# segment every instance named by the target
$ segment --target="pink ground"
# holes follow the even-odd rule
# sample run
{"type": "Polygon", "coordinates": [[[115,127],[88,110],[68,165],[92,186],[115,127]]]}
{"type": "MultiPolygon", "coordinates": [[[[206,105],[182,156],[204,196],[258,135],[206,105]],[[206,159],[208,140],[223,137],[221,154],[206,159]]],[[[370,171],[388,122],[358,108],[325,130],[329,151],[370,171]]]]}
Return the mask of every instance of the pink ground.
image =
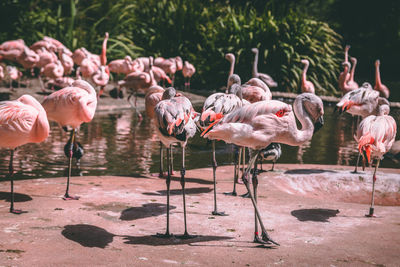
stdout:
{"type": "MultiPolygon", "coordinates": [[[[398,266],[400,262],[400,208],[396,205],[400,205],[400,170],[388,169],[378,171],[377,190],[377,202],[386,206],[376,206],[377,219],[364,217],[369,207],[372,170],[368,169],[364,174],[356,175],[349,172],[352,168],[337,166],[305,165],[284,165],[278,164],[274,173],[269,172],[260,174],[259,203],[261,214],[272,238],[280,243],[280,247],[266,248],[253,243],[254,216],[250,200],[239,197],[226,196],[221,193],[232,189],[232,166],[218,167],[218,201],[219,209],[227,212],[230,216],[220,217],[209,215],[213,208],[212,179],[212,168],[187,171],[187,204],[189,233],[199,235],[195,239],[183,240],[178,238],[162,239],[152,236],[158,232],[165,232],[166,213],[165,180],[153,177],[72,177],[71,193],[81,196],[79,201],[63,201],[61,197],[65,189],[65,178],[43,179],[16,181],[16,208],[27,210],[26,214],[16,215],[8,213],[9,182],[0,182],[0,266],[159,266],[163,265],[214,266],[236,265],[241,266],[308,266],[312,265],[325,266],[398,266]]],[[[178,235],[183,233],[183,215],[181,191],[178,177],[172,181],[171,210],[171,232],[178,235]]],[[[243,185],[238,185],[238,194],[246,192],[243,185]]]]}

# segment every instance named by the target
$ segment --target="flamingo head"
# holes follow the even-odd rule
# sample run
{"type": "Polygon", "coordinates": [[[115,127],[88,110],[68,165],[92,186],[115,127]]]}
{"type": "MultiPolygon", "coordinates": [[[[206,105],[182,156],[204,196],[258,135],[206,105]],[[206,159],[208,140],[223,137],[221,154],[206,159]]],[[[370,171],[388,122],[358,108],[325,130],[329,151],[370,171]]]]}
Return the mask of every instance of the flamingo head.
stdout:
{"type": "Polygon", "coordinates": [[[301,63],[308,66],[309,65],[309,61],[307,59],[303,59],[302,58],[301,63]]]}
{"type": "Polygon", "coordinates": [[[378,58],[375,62],[375,66],[377,66],[377,68],[380,64],[380,60],[378,58]]]}
{"type": "Polygon", "coordinates": [[[253,48],[250,50],[254,53],[258,53],[259,52],[258,48],[253,48]]]}
{"type": "Polygon", "coordinates": [[[345,48],[345,52],[348,52],[351,47],[350,45],[346,45],[345,48]]]}
{"type": "Polygon", "coordinates": [[[298,99],[302,102],[305,109],[308,114],[312,120],[314,124],[314,133],[316,132],[323,126],[324,122],[323,118],[324,112],[323,103],[321,99],[322,98],[320,98],[314,94],[310,93],[304,93],[295,98],[298,102],[298,99]]]}
{"type": "Polygon", "coordinates": [[[342,66],[344,66],[344,70],[350,69],[351,68],[351,64],[348,62],[344,62],[343,61],[342,66]]]}
{"type": "Polygon", "coordinates": [[[228,88],[230,88],[233,84],[237,84],[239,85],[241,84],[241,80],[239,75],[235,74],[234,74],[230,76],[229,75],[228,82],[228,88]]]}
{"type": "Polygon", "coordinates": [[[230,53],[227,53],[225,56],[225,57],[229,62],[233,62],[235,59],[235,58],[234,54],[230,53]]]}
{"type": "Polygon", "coordinates": [[[353,65],[357,63],[357,59],[354,57],[350,57],[350,61],[351,61],[353,65]]]}
{"type": "Polygon", "coordinates": [[[168,88],[167,88],[164,92],[162,96],[162,100],[169,99],[171,99],[176,96],[177,93],[175,89],[176,88],[170,87],[168,88]]]}

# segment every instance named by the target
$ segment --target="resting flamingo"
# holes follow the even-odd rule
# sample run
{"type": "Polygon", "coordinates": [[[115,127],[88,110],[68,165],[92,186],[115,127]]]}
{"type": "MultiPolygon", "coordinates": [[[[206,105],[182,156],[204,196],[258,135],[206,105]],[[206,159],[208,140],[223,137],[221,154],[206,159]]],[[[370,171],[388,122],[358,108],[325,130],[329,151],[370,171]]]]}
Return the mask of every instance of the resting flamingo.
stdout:
{"type": "Polygon", "coordinates": [[[69,150],[69,160],[66,192],[64,196],[63,200],[79,199],[79,197],[73,197],[69,195],[69,184],[71,173],[71,168],[73,152],[73,146],[76,146],[76,140],[75,135],[77,130],[82,123],[91,121],[95,113],[97,102],[96,92],[92,86],[88,82],[81,80],[76,80],[71,87],[64,88],[51,94],[45,98],[42,104],[47,113],[48,119],[56,122],[65,129],[68,126],[72,127],[69,142],[70,143],[69,150]]]}
{"type": "Polygon", "coordinates": [[[238,108],[209,127],[202,134],[212,140],[216,139],[223,140],[228,143],[233,143],[237,145],[249,147],[251,155],[247,169],[243,176],[243,180],[252,201],[255,211],[255,228],[254,241],[260,243],[273,244],[280,245],[270,238],[263,224],[257,205],[257,178],[253,174],[253,186],[254,196],[249,187],[249,173],[253,164],[255,169],[256,159],[261,149],[266,147],[273,142],[278,143],[283,143],[294,146],[300,145],[311,139],[314,132],[318,130],[323,124],[323,117],[324,112],[322,100],[316,95],[309,93],[304,93],[297,96],[293,104],[294,114],[291,106],[278,100],[261,101],[238,108]],[[298,130],[296,123],[295,114],[302,125],[302,129],[298,130]],[[257,218],[261,226],[261,240],[258,234],[258,227],[257,218]]]}
{"type": "Polygon", "coordinates": [[[375,61],[375,83],[374,90],[376,90],[380,92],[380,96],[384,97],[388,99],[389,97],[390,92],[388,88],[383,84],[382,84],[380,76],[380,61],[379,59],[375,61]]]}
{"type": "Polygon", "coordinates": [[[9,60],[15,62],[17,61],[17,59],[23,52],[26,46],[24,40],[20,39],[17,40],[7,41],[1,44],[0,47],[0,56],[4,59],[9,60]]]}
{"type": "Polygon", "coordinates": [[[314,85],[311,81],[308,81],[306,77],[307,71],[309,67],[310,62],[306,59],[302,59],[301,62],[302,64],[303,62],[304,66],[302,73],[301,85],[301,89],[303,93],[311,93],[315,94],[315,90],[314,85]]]}
{"type": "Polygon", "coordinates": [[[0,148],[10,148],[10,153],[9,172],[8,176],[11,182],[11,199],[10,212],[16,214],[22,213],[22,211],[14,209],[13,172],[14,174],[13,164],[14,152],[16,148],[27,143],[39,143],[45,140],[49,134],[49,125],[44,108],[42,106],[36,99],[29,95],[24,95],[13,101],[6,101],[0,102],[0,148]]]}
{"type": "Polygon", "coordinates": [[[183,199],[184,221],[185,229],[183,237],[187,238],[191,237],[188,233],[187,229],[186,216],[185,187],[185,147],[189,138],[194,137],[196,130],[196,126],[192,118],[194,116],[193,112],[193,108],[189,100],[185,97],[176,97],[176,92],[174,88],[170,87],[163,94],[162,100],[155,106],[155,115],[156,131],[161,141],[167,148],[168,175],[166,180],[167,190],[167,225],[165,234],[159,234],[160,237],[170,237],[171,235],[169,231],[169,205],[171,174],[172,164],[171,166],[170,155],[171,147],[173,143],[180,143],[182,150],[182,161],[181,178],[180,182],[182,187],[183,199]]]}
{"type": "MultiPolygon", "coordinates": [[[[229,77],[228,82],[228,94],[222,93],[216,93],[211,95],[206,99],[204,104],[202,110],[199,121],[201,128],[205,129],[211,125],[212,125],[221,118],[226,115],[238,108],[242,106],[242,89],[240,85],[241,81],[239,75],[234,74],[229,77]]],[[[214,215],[218,215],[222,216],[227,215],[223,212],[218,212],[217,206],[216,193],[216,173],[217,165],[215,151],[215,140],[212,140],[212,162],[213,170],[214,192],[214,209],[212,213],[214,215]]]]}
{"type": "Polygon", "coordinates": [[[376,173],[383,155],[391,148],[395,139],[397,127],[394,118],[388,115],[390,110],[388,103],[385,105],[380,105],[377,116],[373,115],[369,116],[362,120],[357,130],[357,134],[356,139],[358,143],[358,150],[362,155],[365,163],[370,164],[372,159],[376,159],[375,167],[373,177],[371,204],[367,217],[374,217],[374,198],[376,177],[376,173]]]}
{"type": "Polygon", "coordinates": [[[190,63],[187,61],[185,61],[183,66],[182,73],[184,77],[185,81],[184,86],[185,84],[185,90],[190,90],[190,80],[192,76],[193,76],[196,71],[195,67],[190,63]]]}
{"type": "Polygon", "coordinates": [[[276,87],[278,86],[277,82],[273,80],[273,79],[270,75],[263,73],[259,73],[258,70],[258,62],[259,52],[258,48],[252,48],[252,51],[255,55],[254,61],[253,62],[252,77],[261,79],[268,87],[276,87]]]}
{"type": "Polygon", "coordinates": [[[124,59],[119,59],[111,61],[108,65],[110,72],[116,73],[119,74],[125,74],[125,75],[135,71],[134,66],[132,59],[128,54],[124,59]]]}

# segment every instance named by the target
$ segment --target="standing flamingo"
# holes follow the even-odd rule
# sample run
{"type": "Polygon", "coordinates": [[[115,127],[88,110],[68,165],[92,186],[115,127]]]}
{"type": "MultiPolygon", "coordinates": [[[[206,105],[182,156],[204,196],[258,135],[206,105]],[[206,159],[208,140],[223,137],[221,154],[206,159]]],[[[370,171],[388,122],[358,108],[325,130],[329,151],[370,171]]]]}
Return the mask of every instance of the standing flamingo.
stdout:
{"type": "Polygon", "coordinates": [[[105,86],[108,84],[110,76],[110,72],[107,63],[106,50],[107,52],[107,43],[109,36],[108,32],[106,32],[105,35],[102,46],[102,51],[100,57],[100,65],[96,72],[92,75],[92,79],[94,83],[98,86],[100,86],[100,88],[98,96],[99,97],[103,94],[105,86]]]}
{"type": "MultiPolygon", "coordinates": [[[[213,94],[206,99],[203,107],[199,122],[200,126],[205,129],[211,126],[220,119],[227,114],[242,106],[242,89],[240,85],[241,81],[239,75],[234,74],[229,77],[228,82],[228,94],[222,93],[217,93],[213,94]]],[[[218,212],[217,208],[216,191],[216,173],[217,165],[215,151],[215,140],[212,140],[212,162],[213,170],[214,192],[214,209],[212,213],[214,215],[218,215],[222,216],[227,215],[223,212],[218,212]]]]}
{"type": "Polygon", "coordinates": [[[261,149],[266,147],[273,142],[279,143],[283,143],[294,146],[298,146],[311,139],[314,132],[318,130],[323,123],[322,117],[324,113],[322,100],[316,95],[309,93],[304,93],[297,96],[293,105],[294,112],[302,125],[302,129],[298,130],[295,117],[292,110],[292,106],[277,100],[262,101],[258,102],[238,108],[209,127],[201,134],[210,139],[216,139],[223,140],[228,143],[233,143],[237,145],[249,147],[251,155],[247,169],[243,176],[243,180],[252,201],[255,211],[255,229],[254,242],[280,245],[270,238],[263,224],[257,205],[257,178],[253,174],[253,184],[254,196],[250,189],[248,177],[252,165],[256,165],[256,159],[261,149]],[[257,218],[261,226],[262,231],[261,236],[261,240],[258,234],[258,227],[257,218]]]}
{"type": "Polygon", "coordinates": [[[39,143],[45,140],[49,134],[49,125],[44,108],[42,106],[36,99],[29,95],[24,95],[13,101],[6,101],[0,102],[0,148],[7,148],[11,149],[10,155],[9,172],[8,176],[11,181],[11,199],[10,212],[16,214],[22,213],[22,211],[14,209],[13,172],[14,174],[13,163],[14,151],[18,147],[27,143],[39,143]]]}
{"type": "Polygon", "coordinates": [[[168,175],[166,180],[167,190],[167,219],[166,234],[159,234],[160,237],[170,237],[169,226],[169,205],[171,174],[172,165],[170,160],[171,148],[173,143],[180,143],[182,150],[182,161],[181,178],[180,182],[182,187],[183,198],[184,220],[185,229],[183,237],[187,238],[191,237],[188,233],[187,229],[186,216],[185,187],[185,147],[189,138],[194,137],[196,130],[196,126],[192,118],[194,110],[189,100],[185,97],[176,97],[176,92],[174,88],[170,87],[164,93],[162,98],[163,100],[158,103],[155,108],[156,125],[157,133],[161,141],[167,148],[168,175]]]}
{"type": "Polygon", "coordinates": [[[273,79],[270,75],[263,73],[259,73],[258,70],[258,60],[259,52],[258,48],[252,48],[252,51],[255,55],[254,61],[253,62],[252,77],[261,79],[268,87],[276,87],[278,86],[277,82],[273,80],[273,79]]]}
{"type": "Polygon", "coordinates": [[[339,77],[339,87],[341,90],[343,95],[349,92],[358,88],[359,88],[357,83],[352,80],[352,75],[350,74],[349,76],[350,67],[351,69],[351,64],[348,62],[343,62],[342,65],[344,66],[344,70],[343,71],[339,77]],[[346,80],[347,78],[348,76],[348,80],[346,80]]]}
{"type": "Polygon", "coordinates": [[[190,80],[192,76],[193,76],[196,71],[195,67],[190,63],[187,61],[185,61],[184,64],[182,71],[182,73],[185,79],[185,90],[190,90],[190,80]]]}
{"type": "Polygon", "coordinates": [[[77,130],[82,123],[91,121],[95,113],[97,102],[96,92],[92,86],[88,82],[81,80],[76,80],[71,87],[67,87],[53,93],[45,98],[42,104],[47,113],[48,119],[57,122],[63,127],[69,126],[72,127],[69,142],[70,143],[69,150],[69,160],[66,192],[64,196],[63,200],[80,199],[77,197],[71,197],[69,194],[69,184],[71,173],[71,168],[73,152],[73,146],[76,146],[76,140],[75,135],[77,130]]]}
{"type": "Polygon", "coordinates": [[[376,159],[375,167],[373,175],[372,193],[371,200],[371,205],[367,217],[374,217],[374,198],[376,177],[376,173],[383,155],[388,152],[391,147],[392,146],[396,136],[396,123],[392,116],[388,116],[390,108],[388,104],[384,105],[381,105],[377,116],[373,115],[369,116],[362,120],[357,130],[357,135],[356,139],[358,143],[358,150],[363,156],[364,162],[367,161],[367,164],[371,163],[371,159],[376,159]]]}
{"type": "Polygon", "coordinates": [[[383,84],[382,84],[380,76],[380,68],[379,70],[380,65],[380,61],[379,59],[375,61],[375,83],[374,90],[376,90],[380,92],[380,96],[384,97],[388,99],[389,97],[390,92],[388,88],[383,84]]]}
{"type": "Polygon", "coordinates": [[[304,66],[302,74],[301,85],[301,89],[303,93],[311,93],[315,94],[315,90],[314,85],[312,82],[307,80],[306,77],[307,71],[310,63],[309,62],[307,59],[302,59],[301,62],[302,64],[303,62],[304,66]]]}

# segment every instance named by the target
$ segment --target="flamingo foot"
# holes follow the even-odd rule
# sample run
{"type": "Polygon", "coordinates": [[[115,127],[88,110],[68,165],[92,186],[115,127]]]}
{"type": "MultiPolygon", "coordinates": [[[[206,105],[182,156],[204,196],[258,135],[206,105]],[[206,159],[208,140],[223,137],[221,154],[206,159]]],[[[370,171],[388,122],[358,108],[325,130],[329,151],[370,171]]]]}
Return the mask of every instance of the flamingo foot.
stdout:
{"type": "Polygon", "coordinates": [[[376,218],[377,217],[374,213],[374,208],[370,208],[369,213],[370,214],[366,214],[365,217],[369,217],[376,218]]]}
{"type": "Polygon", "coordinates": [[[242,195],[240,196],[243,198],[250,198],[250,196],[248,192],[242,195]]]}
{"type": "Polygon", "coordinates": [[[26,211],[15,209],[11,208],[13,209],[10,208],[10,213],[12,213],[18,215],[22,214],[23,213],[27,213],[27,211],[26,211]]]}
{"type": "Polygon", "coordinates": [[[212,215],[219,216],[229,216],[229,215],[222,211],[223,212],[219,211],[221,212],[215,210],[213,212],[212,210],[212,215]]]}
{"type": "Polygon", "coordinates": [[[255,234],[254,242],[259,243],[266,245],[270,245],[274,244],[275,245],[280,246],[280,244],[271,239],[266,232],[263,232],[261,236],[261,241],[260,239],[257,234],[256,236],[255,234]]]}
{"type": "Polygon", "coordinates": [[[224,195],[237,196],[237,192],[235,191],[231,192],[225,192],[223,193],[224,195]]]}
{"type": "Polygon", "coordinates": [[[188,232],[185,232],[183,235],[179,236],[177,236],[177,238],[182,239],[190,239],[195,238],[198,236],[196,235],[189,235],[188,232]]]}
{"type": "Polygon", "coordinates": [[[164,234],[158,233],[154,236],[159,238],[163,238],[165,239],[174,237],[174,235],[169,233],[169,231],[168,231],[164,234]]]}
{"type": "Polygon", "coordinates": [[[63,198],[61,199],[66,200],[78,200],[81,198],[78,196],[70,196],[69,194],[65,194],[63,198]]]}

